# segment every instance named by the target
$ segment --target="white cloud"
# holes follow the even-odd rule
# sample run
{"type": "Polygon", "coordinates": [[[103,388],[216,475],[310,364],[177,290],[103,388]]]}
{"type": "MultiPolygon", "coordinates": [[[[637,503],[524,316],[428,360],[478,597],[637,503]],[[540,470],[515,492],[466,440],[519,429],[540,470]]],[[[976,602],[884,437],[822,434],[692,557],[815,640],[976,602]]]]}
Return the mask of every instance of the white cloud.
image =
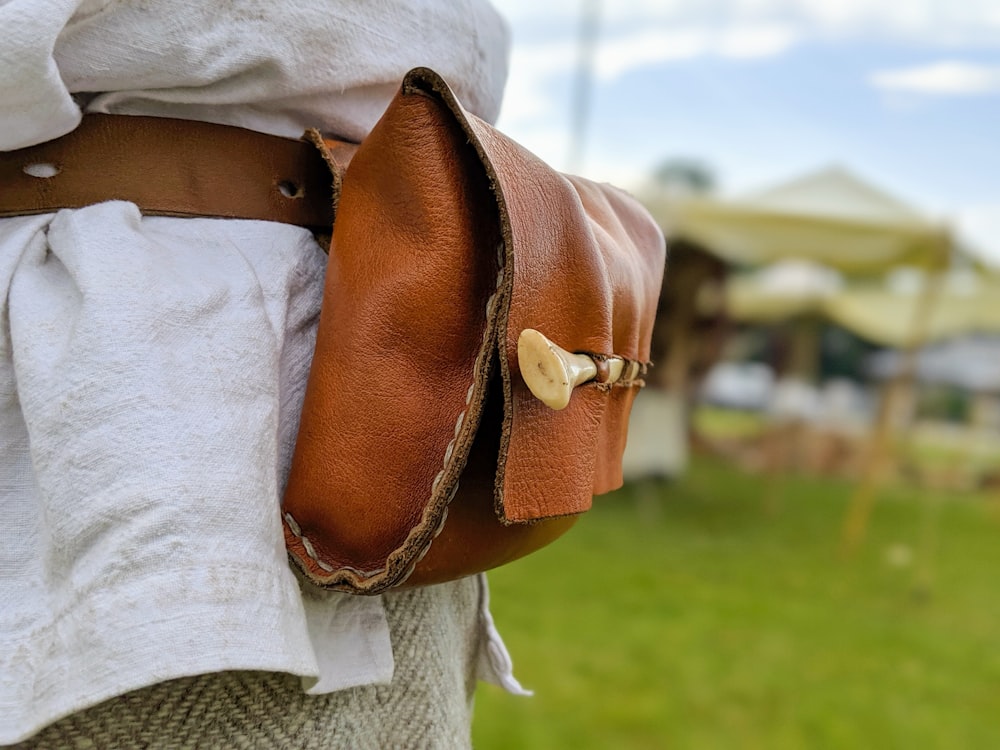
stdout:
{"type": "MultiPolygon", "coordinates": [[[[630,72],[701,58],[736,60],[776,58],[794,48],[816,41],[847,40],[852,42],[913,45],[940,59],[960,59],[964,50],[976,48],[978,52],[1000,49],[1000,0],[627,0],[591,0],[601,10],[594,68],[595,81],[608,85],[630,72]]],[[[510,21],[513,33],[512,65],[500,128],[525,141],[536,128],[546,132],[538,141],[550,150],[542,156],[558,163],[567,149],[554,132],[563,131],[562,142],[569,139],[572,80],[578,60],[578,34],[584,0],[491,0],[510,21]]],[[[876,70],[868,81],[885,92],[885,103],[913,109],[921,100],[914,91],[969,93],[997,90],[997,68],[952,62],[924,68],[876,70]]]]}
{"type": "Polygon", "coordinates": [[[799,34],[791,25],[769,24],[767,25],[750,25],[724,31],[719,39],[718,52],[724,57],[740,59],[747,59],[773,56],[783,53],[799,40],[799,34]]]}
{"type": "MultiPolygon", "coordinates": [[[[757,59],[777,56],[810,39],[857,37],[894,38],[948,50],[972,44],[1000,47],[1000,0],[630,0],[626,2],[598,0],[600,25],[594,73],[598,80],[608,83],[633,70],[677,61],[712,56],[725,59],[757,59]]],[[[533,118],[550,119],[565,108],[566,101],[553,101],[550,83],[571,74],[577,64],[579,23],[584,0],[492,0],[511,22],[514,34],[512,65],[504,114],[504,122],[526,122],[533,118]]],[[[948,67],[909,71],[877,71],[872,77],[872,84],[891,91],[951,91],[965,93],[995,89],[995,70],[974,69],[966,64],[950,63],[948,67]]]]}
{"type": "Polygon", "coordinates": [[[612,80],[631,70],[662,62],[689,59],[709,55],[740,59],[768,57],[782,53],[796,42],[796,34],[790,27],[776,25],[760,25],[722,30],[710,28],[666,29],[653,29],[620,35],[603,41],[598,50],[596,72],[599,79],[612,80]]]}
{"type": "MultiPolygon", "coordinates": [[[[797,42],[797,37],[791,27],[776,25],[753,25],[734,29],[692,28],[657,28],[617,34],[603,39],[597,49],[594,74],[602,82],[610,82],[631,71],[657,64],[708,56],[741,60],[779,55],[797,42]]],[[[551,42],[521,45],[514,52],[503,112],[504,121],[508,123],[539,117],[552,110],[553,102],[544,92],[545,81],[553,76],[569,74],[577,65],[578,53],[576,41],[563,39],[551,42]]]]}
{"type": "MultiPolygon", "coordinates": [[[[602,1],[599,12],[604,30],[628,30],[673,26],[729,29],[770,24],[793,25],[797,34],[816,36],[873,34],[947,46],[979,43],[996,47],[1000,41],[1000,11],[996,0],[630,0],[626,2],[602,1]]],[[[494,0],[495,4],[518,26],[561,28],[570,35],[574,34],[582,5],[581,0],[494,0]]]]}
{"type": "Polygon", "coordinates": [[[688,59],[706,54],[709,48],[709,38],[704,30],[682,30],[653,29],[603,40],[597,52],[596,71],[597,77],[602,80],[610,81],[631,70],[667,61],[688,59]]]}
{"type": "Polygon", "coordinates": [[[959,61],[943,61],[929,65],[877,72],[871,75],[869,81],[876,87],[890,91],[901,91],[941,95],[968,95],[1000,93],[1000,66],[988,66],[959,61]]]}

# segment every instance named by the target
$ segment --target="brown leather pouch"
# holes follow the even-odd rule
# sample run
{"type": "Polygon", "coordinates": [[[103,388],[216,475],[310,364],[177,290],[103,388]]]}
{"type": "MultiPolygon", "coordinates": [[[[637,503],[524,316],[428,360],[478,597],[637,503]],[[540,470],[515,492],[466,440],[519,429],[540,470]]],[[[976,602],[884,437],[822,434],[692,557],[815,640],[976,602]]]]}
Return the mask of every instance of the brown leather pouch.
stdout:
{"type": "Polygon", "coordinates": [[[394,586],[435,583],[486,570],[532,552],[565,532],[598,494],[619,487],[628,413],[645,371],[664,262],[664,240],[657,226],[638,203],[615,188],[556,173],[532,154],[462,108],[444,81],[431,70],[410,71],[385,114],[355,153],[341,182],[316,349],[283,508],[286,541],[292,560],[316,585],[370,595],[394,586]],[[599,364],[614,355],[633,363],[615,383],[604,374],[575,389],[567,409],[552,410],[533,397],[519,373],[517,338],[525,328],[535,328],[566,349],[591,355],[599,364]]]}

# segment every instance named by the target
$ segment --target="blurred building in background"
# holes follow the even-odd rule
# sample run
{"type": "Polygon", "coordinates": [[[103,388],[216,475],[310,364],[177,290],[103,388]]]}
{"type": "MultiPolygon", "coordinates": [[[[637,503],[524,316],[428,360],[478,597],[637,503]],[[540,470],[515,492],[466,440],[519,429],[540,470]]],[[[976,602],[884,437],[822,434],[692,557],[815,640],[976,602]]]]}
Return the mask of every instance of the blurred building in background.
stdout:
{"type": "Polygon", "coordinates": [[[927,401],[927,389],[950,387],[975,393],[975,424],[987,424],[994,410],[990,381],[1000,370],[985,354],[990,338],[960,345],[955,337],[1000,335],[1000,281],[957,248],[949,228],[846,170],[831,167],[737,199],[723,200],[685,184],[664,186],[663,175],[686,177],[685,169],[663,172],[643,197],[671,240],[653,353],[657,365],[647,393],[637,402],[626,461],[626,476],[675,475],[683,471],[690,442],[723,451],[746,466],[774,471],[793,469],[857,476],[878,430],[908,430],[918,418],[940,420],[942,413],[916,408],[927,401]],[[759,414],[761,430],[738,445],[710,440],[691,429],[699,403],[759,414]],[[930,361],[950,361],[953,379],[932,376],[930,361]],[[905,355],[941,341],[951,348],[944,354],[905,355]],[[962,364],[975,359],[983,364],[970,368],[962,364]]]}

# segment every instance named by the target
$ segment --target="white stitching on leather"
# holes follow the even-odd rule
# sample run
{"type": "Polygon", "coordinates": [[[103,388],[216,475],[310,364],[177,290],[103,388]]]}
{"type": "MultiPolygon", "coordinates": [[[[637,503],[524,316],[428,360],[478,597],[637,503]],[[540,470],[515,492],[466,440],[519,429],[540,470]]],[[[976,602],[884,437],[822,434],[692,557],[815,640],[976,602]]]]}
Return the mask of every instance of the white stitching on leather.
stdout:
{"type": "Polygon", "coordinates": [[[315,560],[318,559],[314,548],[310,540],[304,536],[301,537],[303,546],[308,555],[315,560]]]}
{"type": "Polygon", "coordinates": [[[431,488],[431,492],[432,494],[436,492],[438,487],[443,479],[445,473],[445,469],[441,469],[435,477],[432,483],[431,488]]]}

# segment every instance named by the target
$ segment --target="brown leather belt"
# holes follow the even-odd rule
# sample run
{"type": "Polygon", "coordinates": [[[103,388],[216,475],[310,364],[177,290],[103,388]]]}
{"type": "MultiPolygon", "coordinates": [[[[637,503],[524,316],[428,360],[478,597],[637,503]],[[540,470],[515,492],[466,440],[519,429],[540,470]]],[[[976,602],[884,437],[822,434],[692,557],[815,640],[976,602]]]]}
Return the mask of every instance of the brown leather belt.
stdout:
{"type": "Polygon", "coordinates": [[[217,217],[276,221],[328,232],[333,222],[333,174],[314,143],[272,136],[241,128],[193,121],[153,117],[87,114],[75,131],[54,140],[19,150],[0,153],[0,216],[39,214],[112,200],[125,200],[135,203],[145,215],[217,217]]]}

